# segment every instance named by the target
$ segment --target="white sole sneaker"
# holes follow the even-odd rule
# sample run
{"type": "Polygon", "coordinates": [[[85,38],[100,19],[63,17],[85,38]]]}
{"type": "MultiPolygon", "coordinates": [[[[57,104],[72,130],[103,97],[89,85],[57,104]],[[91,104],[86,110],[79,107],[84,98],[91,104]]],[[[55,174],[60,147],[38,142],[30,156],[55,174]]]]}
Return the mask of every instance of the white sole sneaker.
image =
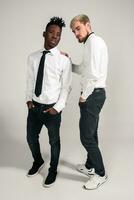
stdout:
{"type": "Polygon", "coordinates": [[[108,177],[107,175],[106,175],[102,177],[96,174],[94,174],[94,175],[90,177],[90,178],[87,182],[83,187],[84,189],[88,190],[92,190],[96,189],[101,186],[101,185],[107,181],[108,177]]]}
{"type": "Polygon", "coordinates": [[[94,168],[88,169],[86,168],[84,164],[78,164],[76,168],[77,170],[78,171],[88,176],[89,177],[95,174],[95,172],[94,168]]]}
{"type": "Polygon", "coordinates": [[[48,188],[49,188],[54,185],[56,180],[57,174],[58,173],[50,170],[48,173],[48,174],[43,183],[43,187],[48,188]]]}
{"type": "Polygon", "coordinates": [[[43,182],[43,187],[48,188],[49,188],[55,184],[55,181],[54,183],[47,185],[44,183],[43,182]]]}
{"type": "Polygon", "coordinates": [[[28,172],[26,176],[29,177],[33,177],[37,175],[38,173],[39,175],[39,173],[44,166],[46,164],[43,163],[35,174],[31,175],[28,174],[28,172]]]}

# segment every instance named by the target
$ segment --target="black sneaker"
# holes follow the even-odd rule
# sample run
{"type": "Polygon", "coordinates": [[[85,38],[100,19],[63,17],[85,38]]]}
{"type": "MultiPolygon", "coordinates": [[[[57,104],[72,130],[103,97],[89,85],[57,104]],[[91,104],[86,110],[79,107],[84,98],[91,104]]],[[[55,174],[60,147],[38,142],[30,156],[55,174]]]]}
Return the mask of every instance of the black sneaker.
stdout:
{"type": "Polygon", "coordinates": [[[51,187],[54,183],[56,179],[57,173],[58,172],[53,171],[49,171],[48,175],[43,185],[45,187],[51,187]]]}
{"type": "Polygon", "coordinates": [[[33,164],[32,168],[28,171],[27,175],[28,177],[32,177],[36,175],[37,175],[44,165],[44,161],[43,161],[40,163],[33,162],[33,164]]]}

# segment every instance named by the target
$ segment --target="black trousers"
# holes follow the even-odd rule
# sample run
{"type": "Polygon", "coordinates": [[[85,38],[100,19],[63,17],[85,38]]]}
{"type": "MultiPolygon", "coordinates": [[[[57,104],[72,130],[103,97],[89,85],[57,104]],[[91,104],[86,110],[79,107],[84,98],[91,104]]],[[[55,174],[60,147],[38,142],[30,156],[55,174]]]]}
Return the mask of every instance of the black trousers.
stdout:
{"type": "Polygon", "coordinates": [[[97,88],[99,89],[95,89],[91,95],[87,98],[86,102],[80,103],[79,102],[80,110],[80,119],[79,123],[80,129],[80,137],[81,141],[87,152],[87,160],[85,164],[85,165],[88,169],[93,168],[94,168],[96,173],[102,176],[105,174],[105,170],[102,157],[100,150],[98,146],[98,134],[97,134],[99,118],[99,114],[102,108],[106,98],[105,91],[105,89],[101,88],[97,88]]]}
{"type": "Polygon", "coordinates": [[[60,137],[59,132],[61,120],[61,113],[54,115],[47,113],[43,113],[43,111],[51,107],[53,107],[54,104],[50,104],[48,105],[44,104],[40,104],[34,101],[33,102],[35,106],[35,107],[29,110],[27,121],[27,141],[30,149],[32,153],[33,158],[36,163],[39,163],[44,160],[43,159],[41,155],[40,148],[39,139],[39,135],[41,131],[43,125],[45,125],[48,130],[49,139],[49,143],[51,147],[51,153],[50,170],[57,171],[58,161],[59,161],[60,149],[60,137]]]}

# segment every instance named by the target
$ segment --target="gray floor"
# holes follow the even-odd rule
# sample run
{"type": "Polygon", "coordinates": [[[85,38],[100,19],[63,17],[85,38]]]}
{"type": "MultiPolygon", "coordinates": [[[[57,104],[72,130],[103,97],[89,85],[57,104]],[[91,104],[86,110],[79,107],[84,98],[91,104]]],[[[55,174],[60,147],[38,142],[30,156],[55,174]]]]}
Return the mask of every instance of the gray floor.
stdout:
{"type": "MultiPolygon", "coordinates": [[[[70,127],[65,130],[63,125],[61,131],[61,138],[62,144],[59,167],[59,171],[57,179],[53,187],[47,189],[42,186],[43,179],[46,177],[49,164],[49,148],[47,134],[41,134],[40,141],[41,139],[41,147],[43,154],[43,156],[46,162],[46,166],[42,170],[36,177],[30,178],[26,177],[27,169],[31,166],[32,160],[29,150],[24,140],[21,144],[19,140],[8,137],[1,138],[0,152],[1,156],[0,169],[0,179],[1,199],[6,200],[10,199],[17,200],[18,198],[21,200],[35,200],[39,199],[42,200],[45,198],[52,200],[56,198],[56,199],[61,200],[74,200],[101,199],[105,200],[109,199],[118,199],[127,200],[125,199],[133,200],[134,198],[133,182],[134,178],[134,174],[132,173],[134,168],[134,164],[132,152],[134,152],[133,137],[121,137],[121,132],[114,140],[115,133],[112,137],[112,131],[109,135],[104,134],[104,133],[100,135],[100,144],[103,155],[107,173],[109,177],[108,181],[99,188],[97,190],[91,191],[84,190],[82,187],[84,183],[88,180],[88,177],[79,173],[75,169],[76,164],[79,163],[84,162],[86,155],[86,153],[80,143],[78,129],[74,127],[70,132],[70,127]]],[[[100,127],[100,131],[102,132],[103,127],[100,127]]],[[[43,132],[47,131],[44,128],[42,131],[43,132]]]]}

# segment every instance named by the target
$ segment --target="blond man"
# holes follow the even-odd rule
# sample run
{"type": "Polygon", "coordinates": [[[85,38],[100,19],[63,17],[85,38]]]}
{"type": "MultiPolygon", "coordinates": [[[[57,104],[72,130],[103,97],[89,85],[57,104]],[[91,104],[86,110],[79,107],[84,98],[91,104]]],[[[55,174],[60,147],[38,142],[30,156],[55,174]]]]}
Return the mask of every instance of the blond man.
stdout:
{"type": "Polygon", "coordinates": [[[107,68],[108,58],[107,47],[103,39],[95,35],[92,30],[90,21],[87,15],[78,15],[71,20],[70,26],[79,43],[84,43],[84,49],[83,60],[81,64],[77,65],[73,64],[73,72],[77,73],[81,75],[81,94],[79,99],[80,115],[80,120],[79,124],[80,130],[80,136],[81,142],[87,152],[87,159],[85,163],[77,165],[77,170],[85,174],[89,177],[89,180],[85,183],[84,188],[87,189],[96,189],[101,185],[108,179],[106,174],[101,152],[98,145],[98,136],[97,132],[100,112],[104,104],[106,97],[105,87],[106,87],[107,68]]]}

